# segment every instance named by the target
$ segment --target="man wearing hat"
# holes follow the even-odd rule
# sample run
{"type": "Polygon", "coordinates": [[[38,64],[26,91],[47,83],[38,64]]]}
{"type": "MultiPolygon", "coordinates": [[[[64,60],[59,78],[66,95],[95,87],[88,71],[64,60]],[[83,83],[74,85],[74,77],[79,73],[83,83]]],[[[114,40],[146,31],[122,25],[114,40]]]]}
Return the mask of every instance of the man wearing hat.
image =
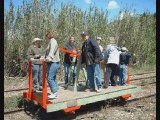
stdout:
{"type": "MultiPolygon", "coordinates": [[[[64,62],[65,74],[64,78],[65,84],[65,88],[67,88],[69,76],[70,69],[72,62],[72,57],[70,57],[70,55],[66,53],[64,56],[64,62]]],[[[76,51],[78,50],[76,45],[75,44],[75,39],[72,35],[69,39],[69,43],[68,41],[66,45],[65,46],[65,47],[67,50],[76,51]]],[[[75,65],[73,72],[73,83],[74,83],[76,75],[76,67],[75,65]]]]}
{"type": "Polygon", "coordinates": [[[86,64],[87,72],[87,78],[89,81],[90,91],[95,91],[100,92],[102,87],[102,82],[101,71],[100,69],[96,69],[96,68],[100,68],[100,62],[102,62],[103,58],[103,57],[98,44],[94,39],[90,38],[89,37],[88,33],[86,32],[82,32],[81,35],[82,41],[83,39],[82,52],[82,64],[84,63],[86,64]],[[96,77],[96,83],[94,80],[94,74],[96,77]],[[98,83],[97,84],[98,89],[96,89],[96,85],[94,84],[98,83]]]}
{"type": "Polygon", "coordinates": [[[131,59],[131,55],[128,51],[126,47],[122,47],[121,50],[122,51],[120,55],[120,85],[124,85],[127,84],[127,74],[128,72],[127,67],[129,63],[130,57],[131,59]]]}
{"type": "Polygon", "coordinates": [[[120,51],[119,51],[115,41],[115,38],[114,37],[110,37],[109,40],[109,46],[108,44],[105,50],[104,59],[106,63],[106,78],[105,85],[104,85],[107,89],[109,85],[109,81],[111,82],[111,86],[116,86],[117,84],[117,78],[116,80],[117,75],[115,74],[117,74],[117,70],[119,63],[119,59],[120,51]]]}
{"type": "Polygon", "coordinates": [[[28,48],[27,55],[28,60],[31,60],[32,62],[32,71],[33,79],[34,91],[36,92],[38,90],[42,91],[43,87],[42,86],[42,65],[40,61],[40,59],[42,56],[44,52],[44,49],[41,45],[41,43],[42,39],[38,38],[34,38],[32,42],[33,44],[28,48]]]}

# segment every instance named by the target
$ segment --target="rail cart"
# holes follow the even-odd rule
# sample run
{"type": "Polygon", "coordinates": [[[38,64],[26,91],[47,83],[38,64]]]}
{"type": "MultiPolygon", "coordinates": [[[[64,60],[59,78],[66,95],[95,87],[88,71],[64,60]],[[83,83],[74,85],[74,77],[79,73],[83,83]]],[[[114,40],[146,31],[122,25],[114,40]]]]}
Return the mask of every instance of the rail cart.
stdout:
{"type": "MultiPolygon", "coordinates": [[[[80,69],[82,69],[85,75],[86,76],[85,70],[81,68],[81,63],[80,56],[80,52],[75,53],[75,52],[70,51],[63,48],[60,48],[61,53],[62,52],[69,53],[73,58],[73,63],[70,71],[69,82],[67,89],[64,89],[61,85],[60,88],[58,98],[51,100],[48,99],[49,88],[47,84],[47,77],[46,72],[47,74],[46,67],[47,62],[43,62],[43,88],[42,92],[33,92],[32,72],[32,63],[33,62],[29,61],[29,89],[28,91],[23,93],[23,97],[28,101],[34,101],[46,110],[46,112],[53,112],[61,110],[65,110],[63,111],[67,113],[69,112],[73,112],[76,110],[80,109],[80,107],[85,105],[87,104],[94,103],[100,101],[104,101],[108,99],[120,98],[124,100],[130,99],[128,98],[132,96],[130,95],[140,91],[141,89],[141,87],[139,86],[131,85],[129,71],[128,74],[128,85],[124,86],[110,86],[106,89],[102,89],[102,91],[98,93],[96,92],[85,91],[86,82],[82,83],[79,82],[79,73],[80,69]],[[73,83],[72,79],[72,75],[71,75],[75,66],[75,61],[78,56],[79,58],[77,65],[77,71],[76,75],[77,75],[75,82],[73,83]]],[[[87,78],[85,77],[84,77],[85,80],[87,78]]]]}

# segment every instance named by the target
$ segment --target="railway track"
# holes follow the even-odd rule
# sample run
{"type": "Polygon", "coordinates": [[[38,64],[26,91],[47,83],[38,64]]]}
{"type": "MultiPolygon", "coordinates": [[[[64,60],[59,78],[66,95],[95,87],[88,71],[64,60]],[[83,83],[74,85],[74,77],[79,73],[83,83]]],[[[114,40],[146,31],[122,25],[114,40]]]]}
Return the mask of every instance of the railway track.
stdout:
{"type": "MultiPolygon", "coordinates": [[[[155,72],[151,72],[149,73],[142,73],[131,75],[131,79],[133,83],[133,81],[136,82],[139,80],[146,79],[155,78],[156,76],[155,72]]],[[[144,99],[156,96],[156,93],[154,93],[152,94],[146,95],[132,99],[131,99],[127,101],[128,103],[136,101],[143,99],[144,99]]],[[[24,109],[25,108],[17,108],[19,109],[15,109],[10,111],[6,111],[5,110],[4,115],[15,114],[21,112],[23,113],[24,109]]],[[[24,89],[19,89],[9,90],[3,91],[7,93],[8,92],[14,92],[12,91],[16,92],[15,91],[17,92],[26,90],[29,88],[22,88],[24,89]]],[[[141,85],[142,87],[145,86],[149,85],[154,84],[157,82],[155,81],[153,82],[152,82],[141,85]]],[[[35,117],[38,113],[37,110],[35,113],[33,112],[34,115],[30,115],[33,117],[35,114],[35,117]]],[[[62,113],[62,111],[61,111],[59,112],[58,113],[59,115],[60,112],[60,117],[62,113]]],[[[102,101],[101,105],[102,103],[102,107],[104,103],[102,101]]],[[[65,119],[65,116],[66,115],[62,116],[62,120],[64,116],[65,119]]],[[[45,112],[43,110],[39,110],[41,111],[45,112]]],[[[57,111],[56,113],[54,113],[52,114],[57,114],[57,111]]],[[[100,104],[98,103],[93,103],[96,104],[100,104]]],[[[82,112],[78,113],[80,115],[81,113],[82,112]]],[[[71,115],[72,117],[75,115],[71,115]]],[[[84,119],[82,118],[84,117],[80,118],[80,119],[84,119]]],[[[138,85],[140,85],[139,83],[138,85]]],[[[58,116],[56,115],[54,115],[56,116],[58,116]]],[[[88,111],[88,108],[87,109],[88,111]]],[[[83,112],[83,109],[82,110],[83,112]]],[[[90,109],[89,110],[90,112],[90,109]]]]}
{"type": "MultiPolygon", "coordinates": [[[[135,74],[130,75],[131,77],[131,81],[133,81],[145,79],[155,78],[156,76],[156,72],[154,71],[149,71],[151,72],[146,72],[135,74]]],[[[4,90],[4,93],[13,92],[23,91],[28,90],[28,87],[24,88],[22,88],[14,89],[4,90]]],[[[65,83],[61,82],[60,81],[59,85],[63,85],[65,83]]],[[[81,82],[85,82],[83,81],[78,81],[81,82]]]]}

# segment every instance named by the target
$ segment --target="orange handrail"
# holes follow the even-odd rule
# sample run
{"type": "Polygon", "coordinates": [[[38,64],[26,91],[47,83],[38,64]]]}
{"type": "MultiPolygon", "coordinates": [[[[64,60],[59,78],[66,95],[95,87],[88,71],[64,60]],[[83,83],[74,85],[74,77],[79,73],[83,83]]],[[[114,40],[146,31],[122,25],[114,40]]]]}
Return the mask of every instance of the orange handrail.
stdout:
{"type": "Polygon", "coordinates": [[[28,68],[29,74],[29,86],[28,97],[31,101],[32,96],[33,86],[32,71],[32,61],[29,61],[29,70],[28,68]]]}
{"type": "Polygon", "coordinates": [[[44,61],[42,62],[43,68],[43,93],[42,91],[43,95],[42,93],[42,99],[43,103],[42,103],[44,108],[48,107],[47,106],[48,97],[47,96],[48,92],[47,91],[47,81],[46,76],[47,78],[46,74],[47,72],[46,67],[47,69],[46,64],[46,62],[44,61]]]}
{"type": "Polygon", "coordinates": [[[76,56],[78,57],[82,54],[78,51],[74,52],[70,50],[68,50],[65,48],[59,48],[60,51],[66,53],[67,53],[72,57],[76,56]]]}

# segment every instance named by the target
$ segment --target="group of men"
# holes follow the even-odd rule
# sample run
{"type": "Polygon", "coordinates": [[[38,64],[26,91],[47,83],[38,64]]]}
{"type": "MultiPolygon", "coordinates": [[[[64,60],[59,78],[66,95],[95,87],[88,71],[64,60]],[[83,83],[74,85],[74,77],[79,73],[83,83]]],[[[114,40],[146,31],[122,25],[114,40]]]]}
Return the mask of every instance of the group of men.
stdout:
{"type": "MultiPolygon", "coordinates": [[[[115,44],[115,40],[113,36],[109,38],[109,43],[105,49],[100,45],[101,37],[97,37],[97,40],[90,38],[88,33],[87,32],[83,32],[79,35],[81,35],[82,42],[81,55],[81,64],[85,64],[87,73],[87,79],[89,82],[89,90],[92,91],[100,92],[101,91],[103,86],[102,83],[103,83],[102,78],[101,68],[106,68],[104,72],[104,76],[105,81],[104,85],[107,89],[109,85],[109,80],[111,84],[111,86],[115,86],[118,84],[123,85],[127,83],[127,65],[129,64],[129,60],[131,56],[127,49],[124,47],[120,48],[115,44]],[[119,72],[119,84],[118,82],[116,78],[116,77],[119,72]]],[[[33,75],[34,91],[38,90],[42,91],[42,66],[41,61],[46,61],[47,63],[48,83],[51,90],[51,92],[48,98],[51,99],[57,98],[59,88],[56,76],[60,67],[60,62],[59,51],[57,41],[56,41],[54,32],[49,32],[45,35],[48,39],[48,46],[44,51],[44,49],[40,44],[41,39],[37,38],[36,37],[33,41],[33,45],[29,47],[27,55],[28,55],[28,59],[33,61],[33,75]],[[35,59],[39,59],[40,62],[34,62],[35,59]]],[[[68,83],[68,79],[69,72],[72,62],[72,57],[70,57],[70,55],[66,53],[64,57],[64,67],[65,73],[64,80],[66,87],[68,83]]],[[[78,50],[75,44],[75,37],[71,36],[68,43],[66,44],[65,48],[72,51],[78,51],[78,50]]],[[[76,73],[76,68],[73,73],[73,78],[75,81],[76,73]]]]}

